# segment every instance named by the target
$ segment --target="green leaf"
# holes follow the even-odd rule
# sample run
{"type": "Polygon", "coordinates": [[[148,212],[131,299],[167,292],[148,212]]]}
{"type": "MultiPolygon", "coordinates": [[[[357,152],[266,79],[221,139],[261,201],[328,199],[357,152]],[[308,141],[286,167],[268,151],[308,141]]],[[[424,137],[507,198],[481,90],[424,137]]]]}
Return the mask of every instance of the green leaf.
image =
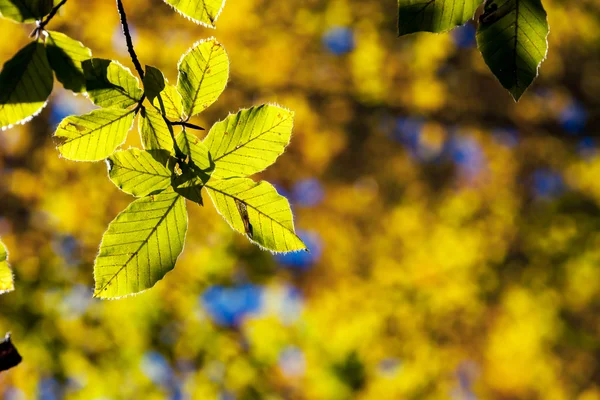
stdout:
{"type": "Polygon", "coordinates": [[[135,114],[134,110],[116,109],[99,109],[80,116],[71,116],[63,119],[56,130],[55,135],[59,142],[57,147],[64,158],[77,161],[97,161],[108,157],[119,146],[125,141],[127,133],[131,128],[135,114]]]}
{"type": "Polygon", "coordinates": [[[214,124],[204,142],[211,154],[216,167],[213,176],[220,177],[248,176],[263,170],[275,161],[289,143],[293,125],[293,112],[275,105],[264,105],[243,110],[235,114],[231,114],[224,120],[214,124]]]}
{"type": "Polygon", "coordinates": [[[169,84],[163,75],[161,71],[156,68],[150,66],[146,66],[146,73],[144,77],[144,86],[145,92],[149,100],[158,111],[169,119],[177,121],[184,119],[182,98],[175,86],[169,84]]]}
{"type": "Polygon", "coordinates": [[[134,77],[130,70],[117,62],[109,60],[96,58],[92,58],[83,62],[83,67],[86,78],[86,86],[88,96],[93,103],[101,107],[122,108],[126,108],[139,102],[143,96],[143,92],[136,77],[134,77]]]}
{"type": "Polygon", "coordinates": [[[189,117],[198,114],[214,103],[223,91],[227,83],[229,75],[229,60],[226,52],[222,45],[212,38],[198,42],[189,50],[183,55],[178,64],[179,75],[178,73],[177,91],[183,96],[184,112],[189,117]]]}
{"type": "Polygon", "coordinates": [[[215,23],[225,3],[225,0],[163,0],[168,4],[172,6],[175,10],[185,17],[198,24],[213,28],[215,27],[215,23]]]}
{"type": "Polygon", "coordinates": [[[141,108],[141,118],[138,125],[139,130],[143,147],[148,150],[165,150],[172,154],[173,150],[173,140],[169,129],[161,114],[150,108],[141,108]]]}
{"type": "Polygon", "coordinates": [[[210,154],[208,149],[202,141],[194,135],[183,130],[180,134],[177,135],[176,140],[178,146],[183,153],[188,156],[190,164],[205,172],[210,174],[214,169],[215,165],[210,154]]]}
{"type": "Polygon", "coordinates": [[[503,86],[512,94],[516,102],[537,76],[539,66],[546,56],[548,48],[547,39],[549,28],[547,21],[547,16],[540,0],[494,0],[486,3],[485,12],[480,18],[480,22],[477,33],[477,43],[486,63],[503,86]]]}
{"type": "Polygon", "coordinates": [[[0,294],[6,293],[14,290],[14,280],[12,272],[8,263],[8,253],[6,248],[4,244],[0,241],[0,294]]]}
{"type": "Polygon", "coordinates": [[[173,185],[176,191],[184,197],[203,206],[203,200],[201,194],[201,189],[210,178],[215,166],[210,154],[205,145],[195,135],[187,133],[185,129],[177,136],[176,141],[179,148],[184,154],[188,156],[187,164],[183,166],[182,174],[174,179],[173,185]]]}
{"type": "Polygon", "coordinates": [[[432,32],[436,33],[445,32],[465,23],[472,19],[478,7],[482,4],[483,0],[398,0],[399,13],[398,14],[398,32],[399,36],[422,31],[432,32]]]}
{"type": "Polygon", "coordinates": [[[187,229],[187,213],[184,198],[175,193],[167,192],[138,199],[133,202],[111,222],[103,237],[94,267],[95,287],[95,297],[104,298],[116,298],[140,292],[150,288],[175,266],[176,261],[183,248],[187,229]]]}
{"type": "Polygon", "coordinates": [[[221,180],[212,178],[205,186],[217,210],[230,225],[233,229],[246,235],[249,239],[262,247],[275,252],[286,252],[302,250],[306,250],[306,246],[295,233],[293,222],[293,216],[288,202],[286,198],[278,194],[273,186],[267,182],[263,181],[257,183],[247,178],[236,178],[221,180]]]}
{"type": "Polygon", "coordinates": [[[0,0],[0,16],[10,19],[17,22],[26,23],[33,22],[40,19],[52,11],[54,0],[0,0]]]}
{"type": "Polygon", "coordinates": [[[137,197],[147,196],[147,195],[160,192],[167,188],[171,185],[171,171],[166,167],[166,163],[162,163],[156,160],[161,159],[168,160],[169,154],[163,150],[153,150],[154,154],[138,149],[133,148],[123,151],[117,151],[107,158],[109,177],[114,184],[124,192],[137,197]]]}
{"type": "Polygon", "coordinates": [[[4,130],[15,124],[26,123],[43,109],[52,90],[53,82],[53,76],[43,43],[33,42],[23,48],[10,60],[5,63],[0,75],[0,127],[4,130]]]}
{"type": "Polygon", "coordinates": [[[63,33],[52,31],[47,31],[46,48],[48,60],[58,79],[66,89],[72,90],[74,92],[81,92],[85,91],[85,77],[82,62],[91,58],[91,50],[83,45],[82,43],[72,39],[63,33]]]}

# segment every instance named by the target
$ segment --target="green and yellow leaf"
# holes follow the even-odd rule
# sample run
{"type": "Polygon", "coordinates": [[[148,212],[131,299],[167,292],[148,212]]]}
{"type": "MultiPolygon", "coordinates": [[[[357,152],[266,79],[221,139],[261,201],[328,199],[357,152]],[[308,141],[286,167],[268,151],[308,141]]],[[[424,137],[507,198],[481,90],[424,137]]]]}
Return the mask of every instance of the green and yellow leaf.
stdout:
{"type": "Polygon", "coordinates": [[[94,267],[95,287],[95,297],[104,298],[116,298],[141,292],[152,287],[174,268],[176,261],[184,246],[187,227],[187,213],[184,198],[173,192],[167,192],[138,199],[133,202],[111,222],[103,237],[94,267]]]}
{"type": "Polygon", "coordinates": [[[8,263],[8,252],[4,244],[0,240],[0,294],[6,293],[14,290],[14,280],[12,272],[8,263]]]}
{"type": "Polygon", "coordinates": [[[500,82],[511,94],[516,102],[538,75],[539,66],[546,57],[548,49],[547,37],[549,33],[549,29],[546,13],[540,0],[495,0],[487,3],[483,15],[479,18],[480,22],[477,33],[477,43],[486,63],[500,82]]]}
{"type": "Polygon", "coordinates": [[[159,69],[150,66],[146,66],[146,73],[144,77],[144,90],[149,100],[158,111],[169,119],[175,121],[186,119],[183,110],[183,105],[182,98],[175,86],[170,85],[159,69]]]}
{"type": "Polygon", "coordinates": [[[215,27],[215,23],[219,16],[225,3],[225,0],[163,0],[168,4],[174,8],[179,13],[185,17],[198,24],[213,28],[215,27]]]}
{"type": "Polygon", "coordinates": [[[82,62],[91,58],[91,50],[78,41],[72,39],[63,33],[52,31],[47,31],[46,47],[47,55],[50,65],[54,71],[58,81],[62,83],[65,88],[77,92],[81,92],[85,91],[85,85],[86,81],[83,68],[82,62]]]}
{"type": "Polygon", "coordinates": [[[104,159],[114,152],[125,140],[128,132],[132,127],[135,114],[134,110],[118,109],[99,109],[83,115],[67,117],[60,123],[54,135],[59,143],[57,147],[63,157],[75,161],[96,161],[104,159]]]}
{"type": "Polygon", "coordinates": [[[101,107],[120,108],[127,108],[139,102],[143,96],[143,92],[136,77],[134,77],[130,70],[115,61],[97,58],[93,58],[82,63],[86,78],[86,86],[88,96],[93,103],[101,107]]]}
{"type": "Polygon", "coordinates": [[[224,120],[214,124],[204,141],[204,143],[210,152],[215,165],[213,176],[224,178],[229,177],[241,177],[248,176],[263,170],[276,161],[290,141],[293,125],[293,112],[275,105],[263,105],[258,107],[242,110],[236,114],[231,114],[224,120]]]}
{"type": "Polygon", "coordinates": [[[10,60],[5,63],[0,74],[0,126],[3,130],[9,128],[13,125],[27,122],[43,109],[52,90],[53,82],[53,76],[43,43],[33,42],[23,48],[10,60]]]}
{"type": "Polygon", "coordinates": [[[138,149],[133,148],[123,151],[117,151],[107,158],[109,177],[114,184],[124,192],[137,197],[145,196],[162,191],[170,186],[172,173],[167,167],[156,159],[161,159],[168,160],[169,154],[163,150],[153,150],[153,152],[162,154],[154,154],[138,149]]]}
{"type": "Polygon", "coordinates": [[[168,126],[160,113],[151,108],[142,108],[138,125],[138,127],[143,147],[148,150],[165,150],[172,154],[173,151],[173,140],[168,126]]]}
{"type": "Polygon", "coordinates": [[[438,33],[448,31],[456,27],[464,24],[473,18],[477,9],[483,2],[483,0],[398,0],[398,32],[399,36],[422,31],[438,33]]]}
{"type": "Polygon", "coordinates": [[[276,252],[286,252],[306,250],[306,246],[295,233],[291,208],[286,198],[278,194],[274,187],[267,182],[263,181],[257,183],[247,178],[236,178],[221,180],[212,178],[205,186],[217,210],[234,230],[246,235],[249,239],[264,248],[276,252]]]}
{"type": "Polygon", "coordinates": [[[184,112],[189,117],[200,113],[216,101],[224,89],[227,83],[229,75],[229,60],[226,52],[222,45],[212,38],[195,43],[194,46],[183,55],[178,64],[179,75],[178,76],[177,89],[183,98],[184,112]]]}
{"type": "Polygon", "coordinates": [[[211,173],[214,168],[214,163],[208,149],[202,141],[194,135],[183,131],[177,135],[176,140],[178,146],[183,153],[188,156],[190,162],[194,163],[194,166],[207,173],[211,173]]]}

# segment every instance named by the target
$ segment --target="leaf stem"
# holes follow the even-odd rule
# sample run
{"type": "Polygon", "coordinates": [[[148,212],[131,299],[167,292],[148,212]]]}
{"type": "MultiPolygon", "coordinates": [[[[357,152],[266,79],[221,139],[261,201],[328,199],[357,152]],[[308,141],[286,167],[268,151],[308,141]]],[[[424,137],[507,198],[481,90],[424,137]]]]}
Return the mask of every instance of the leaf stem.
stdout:
{"type": "Polygon", "coordinates": [[[116,0],[118,12],[119,14],[123,32],[126,40],[127,48],[133,63],[137,72],[141,79],[145,78],[144,77],[144,72],[138,58],[133,46],[132,39],[130,33],[125,11],[121,0],[116,0]]]}

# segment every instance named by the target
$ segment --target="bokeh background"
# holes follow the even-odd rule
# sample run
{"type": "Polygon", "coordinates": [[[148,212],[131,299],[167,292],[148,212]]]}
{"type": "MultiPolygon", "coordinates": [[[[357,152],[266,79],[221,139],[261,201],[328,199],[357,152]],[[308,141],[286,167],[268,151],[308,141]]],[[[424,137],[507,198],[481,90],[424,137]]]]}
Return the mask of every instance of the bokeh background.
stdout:
{"type": "MultiPolygon", "coordinates": [[[[141,63],[159,67],[175,83],[177,60],[195,41],[214,35],[225,46],[231,60],[231,80],[221,99],[193,122],[206,127],[240,108],[273,101],[297,112],[292,142],[284,155],[259,177],[271,181],[292,203],[297,230],[312,252],[278,256],[260,250],[229,228],[209,203],[203,208],[191,203],[187,244],[175,269],[147,293],[114,302],[92,299],[93,262],[104,228],[132,199],[110,184],[104,163],[76,163],[60,159],[50,137],[62,117],[91,110],[91,102],[63,90],[57,82],[49,106],[31,123],[0,133],[0,236],[9,249],[16,280],[16,292],[0,296],[0,332],[10,331],[25,361],[18,367],[0,375],[0,396],[4,399],[325,399],[600,399],[600,154],[600,1],[544,0],[551,27],[549,55],[536,82],[517,105],[495,80],[475,48],[475,26],[469,24],[445,35],[420,34],[397,38],[395,0],[229,0],[214,31],[190,23],[159,0],[124,0],[141,63]]],[[[96,57],[113,58],[131,67],[113,1],[69,1],[47,29],[61,30],[90,47],[96,57]]],[[[27,41],[31,28],[1,20],[0,62],[6,61],[27,41]]],[[[126,146],[140,146],[136,131],[132,131],[126,146]]]]}

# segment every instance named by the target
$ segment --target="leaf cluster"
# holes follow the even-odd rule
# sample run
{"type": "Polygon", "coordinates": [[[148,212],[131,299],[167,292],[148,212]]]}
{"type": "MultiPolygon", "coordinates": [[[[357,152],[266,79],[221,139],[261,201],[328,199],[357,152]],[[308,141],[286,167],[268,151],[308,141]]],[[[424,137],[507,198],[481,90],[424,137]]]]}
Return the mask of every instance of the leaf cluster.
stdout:
{"type": "MultiPolygon", "coordinates": [[[[487,65],[495,76],[517,101],[538,75],[538,68],[546,57],[548,49],[547,37],[549,33],[547,15],[540,0],[485,0],[482,12],[479,13],[477,33],[477,41],[478,47],[487,65]]],[[[398,0],[398,36],[424,31],[437,33],[446,32],[475,18],[483,0],[398,0]]]]}

